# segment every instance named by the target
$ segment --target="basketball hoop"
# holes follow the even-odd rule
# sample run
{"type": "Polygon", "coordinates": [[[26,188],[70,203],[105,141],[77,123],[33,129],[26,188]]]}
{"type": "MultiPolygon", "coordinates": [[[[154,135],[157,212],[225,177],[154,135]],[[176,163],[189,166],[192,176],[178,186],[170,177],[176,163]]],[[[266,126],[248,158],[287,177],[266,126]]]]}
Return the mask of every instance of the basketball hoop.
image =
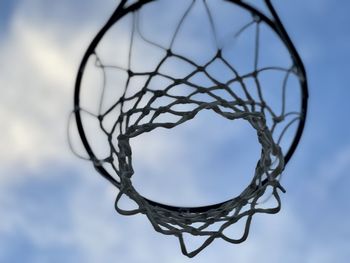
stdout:
{"type": "Polygon", "coordinates": [[[144,8],[153,5],[155,11],[158,3],[168,0],[149,0],[129,2],[123,0],[108,21],[96,35],[86,52],[81,63],[76,80],[74,99],[74,114],[80,139],[88,155],[88,159],[100,174],[119,189],[115,204],[116,210],[123,215],[145,214],[157,232],[167,235],[175,235],[179,240],[183,254],[189,257],[195,256],[217,238],[221,238],[231,243],[240,243],[246,240],[253,215],[258,213],[273,214],[278,212],[281,206],[280,191],[285,192],[279,181],[281,174],[295,151],[302,135],[306,118],[308,93],[306,75],[302,61],[269,0],[264,0],[270,15],[263,13],[246,1],[236,0],[190,0],[178,1],[178,5],[184,5],[168,43],[159,43],[142,32],[142,13],[144,8]],[[261,155],[256,165],[254,174],[250,183],[240,195],[221,203],[200,207],[177,207],[150,200],[139,194],[132,184],[133,168],[132,149],[130,142],[133,138],[157,129],[172,129],[195,118],[200,111],[211,111],[231,121],[244,120],[255,130],[261,149],[261,155]],[[200,63],[193,57],[175,47],[179,41],[179,36],[187,21],[193,18],[190,13],[200,7],[209,24],[205,30],[212,32],[213,40],[216,44],[216,51],[204,63],[200,63]],[[102,110],[102,100],[96,98],[99,111],[94,113],[81,106],[81,99],[84,94],[83,78],[86,74],[87,64],[93,60],[94,68],[100,72],[103,80],[100,88],[101,98],[106,90],[108,71],[113,70],[124,72],[127,76],[124,86],[114,85],[115,89],[122,90],[121,94],[109,108],[102,110]],[[129,18],[132,23],[127,67],[105,62],[97,49],[104,44],[103,39],[114,26],[129,18]],[[231,6],[248,17],[248,21],[221,42],[217,32],[216,17],[212,11],[215,5],[231,6]],[[252,69],[248,72],[241,73],[237,68],[238,60],[235,65],[225,50],[245,34],[248,30],[254,30],[256,36],[251,40],[254,44],[252,69]],[[273,65],[261,67],[259,59],[264,52],[260,45],[261,28],[275,35],[277,40],[287,51],[286,59],[290,59],[290,66],[273,65]],[[133,42],[137,38],[150,46],[161,51],[163,55],[152,70],[140,71],[132,68],[130,61],[135,49],[133,42]],[[264,97],[266,84],[259,77],[266,72],[270,72],[283,75],[283,80],[280,86],[282,93],[280,100],[281,110],[277,113],[264,97]],[[103,158],[98,157],[94,149],[94,142],[87,135],[89,128],[82,117],[82,113],[87,113],[98,122],[108,148],[108,154],[103,158]],[[297,109],[287,111],[286,102],[288,98],[286,91],[291,77],[297,80],[294,87],[300,95],[297,109]],[[166,64],[171,59],[176,60],[189,65],[192,69],[186,76],[180,78],[167,71],[166,64]],[[232,77],[227,81],[213,76],[208,70],[216,61],[231,71],[232,77]],[[183,238],[184,234],[205,237],[205,242],[198,248],[189,252],[183,238]],[[224,234],[225,230],[239,221],[245,221],[243,235],[238,239],[231,238],[224,234]],[[276,207],[264,208],[259,206],[268,188],[277,202],[276,207]],[[141,75],[147,80],[131,95],[128,90],[131,80],[141,75]],[[214,84],[208,88],[192,81],[192,77],[201,73],[214,84]],[[129,197],[136,205],[136,209],[126,210],[120,208],[119,203],[123,197],[129,197]],[[281,149],[284,138],[292,125],[296,126],[295,131],[286,150],[281,149]],[[167,80],[169,84],[165,86],[159,84],[156,89],[150,84],[158,77],[167,80]],[[192,91],[174,95],[172,91],[185,86],[192,91]],[[247,78],[253,80],[256,96],[252,96],[252,88],[247,85],[247,78]],[[169,104],[158,106],[157,102],[162,97],[170,100],[169,104]],[[110,128],[106,128],[105,121],[113,114],[114,120],[110,128]],[[240,93],[233,89],[233,85],[240,86],[240,93]],[[197,95],[205,96],[208,100],[200,100],[197,95]],[[217,91],[225,92],[225,97],[218,95],[217,91]],[[215,224],[220,226],[214,230],[209,227],[215,224]],[[105,168],[105,163],[112,167],[111,171],[105,168]],[[176,106],[181,106],[185,110],[177,110],[176,106]]]}

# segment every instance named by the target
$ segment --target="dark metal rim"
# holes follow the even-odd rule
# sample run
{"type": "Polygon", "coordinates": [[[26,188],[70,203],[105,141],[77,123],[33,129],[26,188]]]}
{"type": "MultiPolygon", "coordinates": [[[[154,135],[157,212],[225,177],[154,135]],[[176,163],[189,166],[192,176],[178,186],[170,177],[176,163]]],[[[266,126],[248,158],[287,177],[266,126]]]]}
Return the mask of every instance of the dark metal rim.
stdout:
{"type": "MultiPolygon", "coordinates": [[[[287,47],[297,67],[302,91],[301,106],[301,118],[293,141],[284,158],[285,165],[288,163],[295,151],[299,143],[305,126],[308,104],[308,87],[306,73],[304,65],[296,49],[284,27],[270,0],[264,0],[274,20],[273,22],[265,15],[250,5],[239,0],[225,0],[227,1],[236,4],[249,11],[257,15],[274,30],[287,47]]],[[[94,53],[97,46],[106,33],[113,24],[127,14],[137,10],[147,3],[157,1],[155,0],[141,0],[125,8],[126,0],[122,0],[120,4],[111,17],[94,38],[84,55],[78,71],[75,84],[74,99],[74,111],[78,132],[81,140],[87,152],[91,159],[96,159],[96,157],[90,146],[85,134],[79,109],[80,101],[80,97],[81,83],[86,65],[90,56],[94,53]]],[[[221,207],[223,205],[233,200],[235,198],[216,204],[198,207],[180,207],[168,205],[156,202],[143,197],[150,205],[173,211],[186,211],[192,213],[197,213],[204,212],[221,207]]],[[[119,189],[120,183],[114,178],[101,166],[95,165],[95,169],[106,179],[119,189]]]]}

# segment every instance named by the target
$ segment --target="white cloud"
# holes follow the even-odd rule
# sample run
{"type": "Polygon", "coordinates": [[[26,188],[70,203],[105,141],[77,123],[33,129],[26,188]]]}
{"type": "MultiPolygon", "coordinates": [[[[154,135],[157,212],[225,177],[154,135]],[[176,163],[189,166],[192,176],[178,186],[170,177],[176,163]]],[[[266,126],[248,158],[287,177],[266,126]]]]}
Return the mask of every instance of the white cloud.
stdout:
{"type": "MultiPolygon", "coordinates": [[[[86,47],[93,34],[84,26],[69,39],[62,34],[62,29],[67,25],[53,23],[51,27],[47,26],[43,27],[44,19],[40,22],[27,11],[25,2],[16,12],[13,18],[8,37],[1,42],[0,51],[0,58],[4,66],[0,73],[0,87],[1,91],[0,104],[0,111],[2,136],[0,138],[1,149],[0,154],[0,161],[2,168],[10,168],[20,163],[22,167],[33,169],[45,164],[48,160],[73,159],[67,145],[66,131],[69,111],[73,108],[73,93],[75,77],[80,59],[84,51],[82,47],[86,47]]],[[[4,180],[5,174],[0,179],[4,180]]]]}
{"type": "MultiPolygon", "coordinates": [[[[342,239],[335,239],[333,244],[327,244],[327,241],[315,240],[310,230],[305,229],[301,213],[291,206],[284,205],[279,215],[259,215],[253,222],[251,233],[246,243],[239,245],[233,245],[217,241],[191,261],[181,255],[176,238],[164,236],[155,232],[145,216],[125,217],[118,215],[113,209],[115,190],[97,175],[91,164],[80,162],[68,150],[66,140],[66,128],[69,110],[71,109],[74,80],[79,61],[93,33],[84,26],[70,39],[62,36],[66,23],[56,23],[53,27],[47,26],[43,29],[26,14],[23,6],[14,20],[9,38],[3,42],[0,48],[0,60],[6,65],[1,69],[0,86],[1,91],[0,102],[0,146],[1,175],[0,180],[0,207],[1,213],[0,230],[1,236],[15,235],[19,232],[24,235],[37,247],[44,249],[51,246],[68,246],[79,252],[84,262],[206,262],[221,261],[254,262],[293,262],[333,262],[336,255],[345,255],[346,247],[340,245],[342,239]],[[65,204],[53,202],[48,205],[62,211],[57,221],[51,216],[46,214],[50,209],[32,200],[30,195],[24,197],[18,189],[25,188],[30,185],[28,181],[40,180],[44,177],[51,181],[52,171],[43,169],[51,162],[59,163],[63,168],[74,162],[76,171],[81,175],[73,174],[75,186],[68,191],[60,193],[69,195],[70,199],[65,204]]],[[[350,163],[350,152],[347,147],[327,163],[333,163],[331,172],[323,165],[320,169],[320,187],[322,195],[326,195],[329,187],[345,175],[350,163]]],[[[183,144],[177,136],[171,143],[162,138],[153,149],[160,154],[166,153],[169,147],[173,147],[174,153],[181,154],[183,144]]],[[[165,171],[171,160],[166,163],[157,163],[157,156],[150,155],[140,149],[140,153],[151,167],[165,171]]],[[[195,178],[190,178],[190,182],[186,184],[186,196],[200,197],[202,193],[196,186],[195,178]]],[[[215,137],[226,136],[226,130],[213,130],[209,132],[218,132],[215,137]]],[[[51,195],[44,189],[40,188],[36,190],[51,195]]],[[[153,147],[144,142],[143,147],[153,147]]],[[[342,262],[343,257],[339,256],[338,262],[342,262]]],[[[63,183],[56,186],[61,189],[63,183]]]]}

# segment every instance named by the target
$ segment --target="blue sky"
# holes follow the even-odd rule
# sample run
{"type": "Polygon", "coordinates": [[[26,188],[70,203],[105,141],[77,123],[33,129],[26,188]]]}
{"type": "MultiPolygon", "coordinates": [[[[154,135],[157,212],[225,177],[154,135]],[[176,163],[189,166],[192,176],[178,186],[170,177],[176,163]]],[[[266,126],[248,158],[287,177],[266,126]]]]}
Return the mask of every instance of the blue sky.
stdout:
{"type": "MultiPolygon", "coordinates": [[[[116,1],[105,1],[102,6],[101,1],[50,1],[38,0],[16,1],[3,0],[0,5],[0,129],[0,262],[159,262],[190,262],[180,252],[176,239],[172,237],[165,237],[153,231],[149,222],[142,216],[124,217],[117,214],[113,208],[116,190],[98,175],[89,163],[78,159],[70,152],[67,144],[66,123],[71,108],[75,75],[86,47],[116,5],[116,1]]],[[[350,3],[326,0],[298,1],[276,2],[276,7],[305,64],[309,78],[310,104],[308,119],[300,146],[284,172],[282,184],[288,192],[282,197],[282,209],[279,214],[258,216],[254,220],[249,238],[244,244],[231,245],[219,240],[195,258],[191,262],[235,261],[240,262],[277,262],[305,262],[309,263],[348,262],[350,242],[349,170],[350,166],[350,127],[347,115],[350,111],[348,81],[348,71],[350,67],[349,30],[350,18],[348,14],[350,3]]],[[[184,195],[200,199],[206,197],[198,185],[189,184],[184,190],[184,195]]],[[[151,169],[155,158],[143,149],[139,149],[151,169]]],[[[165,136],[158,145],[159,153],[167,153],[168,143],[165,136]]],[[[171,155],[166,156],[164,167],[159,168],[160,174],[171,161],[171,155]]],[[[181,148],[173,153],[181,155],[181,148]]],[[[212,192],[219,194],[220,188],[212,192]]],[[[172,146],[176,147],[177,137],[172,146]]],[[[191,177],[195,183],[198,178],[191,177]]]]}

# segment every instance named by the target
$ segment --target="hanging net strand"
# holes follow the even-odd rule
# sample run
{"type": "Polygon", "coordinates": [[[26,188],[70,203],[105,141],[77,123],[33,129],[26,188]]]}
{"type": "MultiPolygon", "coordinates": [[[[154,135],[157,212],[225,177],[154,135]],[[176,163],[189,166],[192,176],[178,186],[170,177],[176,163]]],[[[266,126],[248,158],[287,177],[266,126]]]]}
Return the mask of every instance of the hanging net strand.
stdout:
{"type": "MultiPolygon", "coordinates": [[[[283,139],[293,125],[303,123],[305,116],[303,109],[290,111],[286,105],[288,84],[291,77],[297,77],[303,84],[305,80],[304,70],[292,56],[292,64],[288,67],[276,65],[261,67],[259,61],[261,52],[261,24],[270,26],[272,22],[266,23],[266,17],[250,7],[251,19],[238,30],[220,40],[215,23],[215,18],[210,6],[206,0],[190,0],[174,29],[172,37],[167,45],[151,40],[142,30],[142,5],[138,2],[134,5],[119,9],[124,15],[131,9],[132,23],[127,59],[127,66],[105,63],[96,48],[103,35],[102,33],[87,58],[94,59],[94,66],[102,75],[100,98],[97,100],[98,106],[98,114],[91,113],[76,103],[74,111],[77,119],[79,133],[90,157],[89,158],[99,172],[119,189],[115,204],[116,211],[124,215],[132,215],[140,213],[146,215],[156,231],[168,235],[173,235],[178,237],[183,254],[189,257],[195,256],[217,238],[221,238],[230,243],[241,243],[247,238],[253,215],[259,213],[272,214],[280,211],[281,203],[279,192],[285,192],[279,181],[287,161],[281,147],[283,139]],[[211,111],[229,120],[244,120],[255,130],[261,149],[261,155],[256,165],[253,177],[247,188],[238,196],[226,202],[206,207],[189,208],[173,207],[152,201],[140,195],[132,184],[132,176],[134,175],[131,139],[159,128],[171,129],[193,119],[203,110],[211,111]],[[212,36],[211,40],[218,51],[203,64],[199,64],[195,59],[180,53],[174,49],[183,28],[197,4],[203,5],[212,36]],[[242,74],[230,60],[223,51],[245,34],[249,30],[254,30],[254,58],[252,70],[242,74]],[[81,112],[88,112],[91,117],[97,120],[109,146],[109,154],[102,159],[96,157],[84,133],[81,112]],[[136,38],[164,53],[152,71],[137,71],[133,65],[134,51],[136,38]],[[278,72],[284,76],[281,88],[281,107],[276,109],[270,106],[265,99],[264,88],[260,75],[266,72],[278,72]],[[118,89],[123,88],[122,95],[106,108],[105,101],[109,72],[125,72],[127,76],[124,88],[116,85],[118,89]],[[165,65],[171,58],[194,69],[185,76],[180,78],[173,75],[165,65]],[[231,72],[232,78],[223,80],[211,73],[209,69],[215,62],[223,65],[231,72]],[[192,251],[188,250],[184,236],[188,234],[205,238],[203,244],[192,251]],[[231,238],[224,233],[232,225],[241,221],[245,223],[242,236],[238,238],[231,238]],[[259,206],[266,197],[267,190],[271,191],[271,196],[276,202],[276,207],[264,208],[259,206]],[[131,199],[136,205],[136,209],[126,210],[119,206],[123,197],[131,199]],[[199,74],[205,76],[213,84],[205,87],[192,79],[199,74]],[[142,76],[145,80],[136,91],[130,90],[131,81],[142,76]],[[155,85],[157,77],[167,80],[168,86],[155,85]],[[112,167],[113,175],[103,168],[106,163],[112,167]],[[115,119],[112,126],[105,123],[106,118],[115,119]],[[254,88],[247,84],[247,79],[253,80],[254,88]],[[239,92],[231,87],[239,87],[239,92]],[[168,103],[160,103],[164,98],[168,103]],[[184,92],[179,92],[179,86],[184,92]],[[224,92],[225,96],[220,95],[224,92]]],[[[248,7],[241,0],[231,2],[248,7]]],[[[80,80],[77,93],[79,97],[80,80]]]]}

